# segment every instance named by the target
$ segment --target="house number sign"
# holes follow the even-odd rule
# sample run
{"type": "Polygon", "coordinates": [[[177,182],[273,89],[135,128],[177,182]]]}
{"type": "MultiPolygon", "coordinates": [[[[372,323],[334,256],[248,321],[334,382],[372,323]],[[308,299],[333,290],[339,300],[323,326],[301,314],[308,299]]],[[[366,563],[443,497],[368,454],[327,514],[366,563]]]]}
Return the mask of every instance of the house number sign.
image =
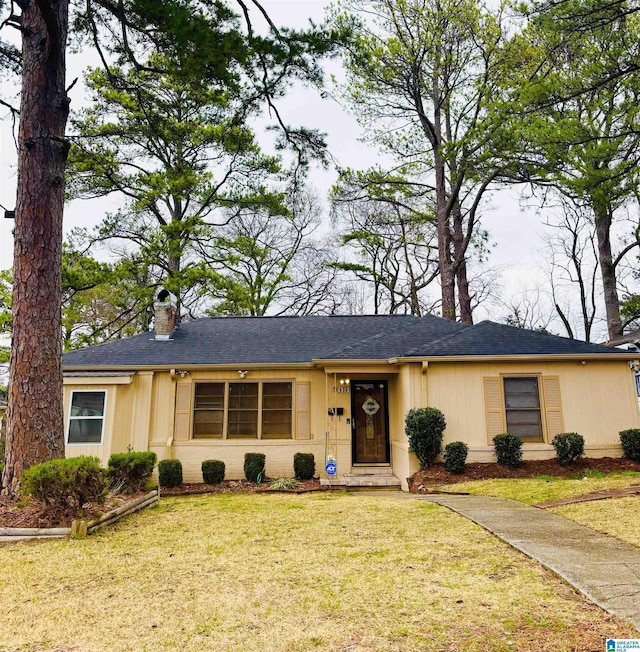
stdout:
{"type": "Polygon", "coordinates": [[[373,418],[380,408],[380,404],[372,397],[369,394],[362,405],[363,410],[367,416],[366,421],[365,438],[370,440],[375,438],[374,423],[373,418]]]}

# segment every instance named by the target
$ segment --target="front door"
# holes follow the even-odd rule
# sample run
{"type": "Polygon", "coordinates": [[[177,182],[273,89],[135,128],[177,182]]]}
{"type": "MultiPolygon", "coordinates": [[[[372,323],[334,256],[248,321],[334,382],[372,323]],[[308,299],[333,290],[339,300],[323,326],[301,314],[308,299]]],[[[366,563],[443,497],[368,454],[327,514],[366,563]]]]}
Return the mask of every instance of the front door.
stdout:
{"type": "Polygon", "coordinates": [[[389,446],[387,400],[387,381],[359,381],[351,380],[351,406],[353,441],[353,464],[389,464],[389,446]]]}

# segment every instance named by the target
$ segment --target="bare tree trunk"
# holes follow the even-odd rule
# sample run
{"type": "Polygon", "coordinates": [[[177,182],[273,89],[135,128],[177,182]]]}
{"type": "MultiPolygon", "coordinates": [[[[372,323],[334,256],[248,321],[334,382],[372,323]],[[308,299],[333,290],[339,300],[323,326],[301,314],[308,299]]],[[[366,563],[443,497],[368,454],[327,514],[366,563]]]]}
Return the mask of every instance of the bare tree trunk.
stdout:
{"type": "Polygon", "coordinates": [[[2,482],[3,493],[13,494],[17,491],[23,471],[33,464],[64,456],[61,347],[62,343],[61,316],[61,253],[64,194],[64,173],[69,145],[64,139],[69,103],[65,88],[65,55],[68,25],[68,0],[22,0],[22,45],[23,67],[18,160],[18,186],[16,207],[12,320],[13,331],[9,382],[6,451],[2,482]]]}
{"type": "Polygon", "coordinates": [[[453,253],[454,265],[457,283],[460,314],[460,319],[462,323],[469,324],[473,324],[471,298],[467,273],[467,249],[463,229],[462,216],[460,205],[456,202],[452,211],[453,225],[453,253]]]}
{"type": "Polygon", "coordinates": [[[594,201],[595,228],[597,237],[598,255],[600,265],[609,338],[614,339],[622,336],[622,328],[619,299],[617,291],[617,285],[616,272],[611,249],[610,232],[612,219],[609,207],[605,207],[601,202],[594,201]]]}
{"type": "Polygon", "coordinates": [[[436,150],[434,158],[436,177],[436,209],[439,264],[442,302],[442,318],[456,321],[455,280],[455,276],[451,258],[451,235],[449,223],[449,213],[447,205],[444,168],[439,152],[436,150]]]}

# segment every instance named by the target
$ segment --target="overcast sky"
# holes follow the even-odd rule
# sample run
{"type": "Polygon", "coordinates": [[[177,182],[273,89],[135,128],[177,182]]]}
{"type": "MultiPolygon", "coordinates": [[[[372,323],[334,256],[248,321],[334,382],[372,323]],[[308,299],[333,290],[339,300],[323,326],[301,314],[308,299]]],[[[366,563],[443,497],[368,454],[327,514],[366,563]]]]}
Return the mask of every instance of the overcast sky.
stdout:
{"type": "MultiPolygon", "coordinates": [[[[496,243],[490,259],[491,265],[501,270],[505,296],[510,294],[525,284],[532,284],[540,266],[540,234],[543,230],[541,218],[533,208],[523,210],[518,199],[518,192],[512,189],[494,192],[485,204],[483,226],[490,232],[492,241],[496,243]]],[[[329,150],[340,165],[363,169],[375,163],[378,154],[375,149],[358,140],[361,131],[356,121],[351,117],[333,100],[320,98],[316,91],[296,88],[283,105],[288,122],[318,129],[327,133],[329,150]]],[[[298,27],[304,26],[309,18],[317,22],[322,21],[327,3],[323,0],[264,0],[263,4],[276,24],[298,27]]],[[[12,209],[15,204],[15,152],[10,119],[6,118],[0,125],[0,204],[12,209]]],[[[65,211],[65,232],[79,225],[92,226],[101,221],[104,213],[118,205],[113,201],[75,201],[65,211]]],[[[0,217],[0,269],[6,269],[12,266],[11,222],[0,217]]],[[[310,175],[311,183],[322,195],[326,193],[335,179],[335,171],[316,169],[310,175]]],[[[68,81],[81,74],[81,66],[87,62],[87,52],[81,57],[70,57],[68,81]]],[[[71,90],[72,110],[83,104],[83,87],[79,84],[71,90]]],[[[328,65],[332,72],[336,72],[339,64],[333,62],[328,65]]]]}

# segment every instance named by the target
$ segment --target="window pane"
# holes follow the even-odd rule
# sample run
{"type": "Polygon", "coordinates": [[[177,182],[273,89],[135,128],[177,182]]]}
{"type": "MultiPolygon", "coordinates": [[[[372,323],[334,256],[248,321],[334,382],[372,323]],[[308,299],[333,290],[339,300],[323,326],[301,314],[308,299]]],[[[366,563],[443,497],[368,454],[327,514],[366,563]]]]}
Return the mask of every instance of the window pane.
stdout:
{"type": "Polygon", "coordinates": [[[104,416],[104,409],[105,391],[97,391],[95,392],[73,392],[71,402],[71,416],[104,416]]]}
{"type": "Polygon", "coordinates": [[[290,438],[292,434],[292,383],[289,382],[285,383],[263,383],[262,412],[262,437],[267,438],[290,438]]]}
{"type": "Polygon", "coordinates": [[[292,383],[264,383],[263,388],[263,409],[292,409],[292,383]]]}
{"type": "Polygon", "coordinates": [[[258,409],[258,383],[229,383],[229,409],[258,409]]]}
{"type": "Polygon", "coordinates": [[[290,437],[292,421],[290,410],[272,410],[270,411],[263,411],[262,420],[262,436],[273,436],[290,437]]]}
{"type": "Polygon", "coordinates": [[[68,443],[73,444],[100,444],[101,442],[103,419],[99,418],[87,419],[79,418],[77,419],[70,419],[69,426],[69,432],[68,443]]]}
{"type": "Polygon", "coordinates": [[[197,383],[195,391],[195,409],[201,408],[222,409],[224,408],[224,383],[197,383]]]}
{"type": "Polygon", "coordinates": [[[541,416],[539,410],[507,410],[506,414],[507,428],[507,432],[516,434],[525,439],[535,439],[542,440],[542,433],[541,416]]]}
{"type": "Polygon", "coordinates": [[[507,408],[540,408],[537,378],[533,377],[531,378],[504,378],[504,385],[505,403],[507,408]]]}
{"type": "Polygon", "coordinates": [[[196,410],[194,413],[194,429],[193,433],[194,437],[222,437],[224,410],[196,410]]]}
{"type": "Polygon", "coordinates": [[[235,410],[229,410],[228,417],[228,437],[257,437],[258,409],[249,411],[235,410]]]}

